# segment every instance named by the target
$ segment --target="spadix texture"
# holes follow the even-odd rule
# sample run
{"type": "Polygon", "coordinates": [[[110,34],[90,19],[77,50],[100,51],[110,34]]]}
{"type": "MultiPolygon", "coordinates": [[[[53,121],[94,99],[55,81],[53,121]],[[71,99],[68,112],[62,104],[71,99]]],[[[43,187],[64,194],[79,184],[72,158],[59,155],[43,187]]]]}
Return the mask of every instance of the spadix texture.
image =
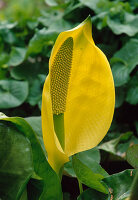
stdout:
{"type": "Polygon", "coordinates": [[[43,137],[46,150],[48,154],[48,160],[53,169],[58,173],[62,165],[69,160],[69,156],[82,151],[95,147],[103,138],[109,129],[112,119],[114,110],[115,98],[115,92],[113,78],[109,64],[105,56],[99,48],[93,42],[91,30],[91,20],[89,16],[85,21],[75,28],[61,33],[58,37],[52,51],[49,64],[49,74],[46,79],[44,86],[42,98],[42,123],[43,137]],[[56,134],[54,127],[53,115],[64,115],[64,148],[63,148],[56,134]]]}
{"type": "Polygon", "coordinates": [[[72,62],[73,46],[73,39],[72,37],[68,37],[63,43],[59,49],[54,59],[53,63],[51,67],[50,78],[50,91],[52,103],[52,106],[53,114],[57,114],[64,113],[65,111],[67,95],[68,87],[69,83],[69,79],[71,71],[72,62]]]}

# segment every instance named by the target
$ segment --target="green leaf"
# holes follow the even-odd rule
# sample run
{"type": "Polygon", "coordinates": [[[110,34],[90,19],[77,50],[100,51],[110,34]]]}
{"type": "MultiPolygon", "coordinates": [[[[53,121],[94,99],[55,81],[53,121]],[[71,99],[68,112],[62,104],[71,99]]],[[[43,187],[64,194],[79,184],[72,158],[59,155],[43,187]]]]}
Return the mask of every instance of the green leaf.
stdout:
{"type": "Polygon", "coordinates": [[[12,23],[5,21],[1,21],[0,24],[0,30],[7,29],[13,29],[17,24],[17,22],[12,23]]]}
{"type": "Polygon", "coordinates": [[[89,168],[84,164],[77,158],[74,155],[73,157],[73,167],[77,177],[81,183],[82,183],[88,186],[89,187],[90,187],[106,194],[108,194],[108,190],[106,186],[102,181],[103,178],[105,177],[100,174],[97,174],[95,173],[89,168]]]}
{"type": "Polygon", "coordinates": [[[81,152],[77,154],[77,158],[90,169],[95,173],[98,174],[100,174],[105,177],[108,176],[108,173],[101,167],[99,163],[100,163],[100,154],[98,148],[95,147],[95,148],[85,151],[81,152]]]}
{"type": "Polygon", "coordinates": [[[44,145],[42,134],[42,127],[41,123],[42,125],[41,121],[41,117],[37,116],[34,117],[28,117],[24,119],[30,124],[30,125],[35,132],[36,133],[36,137],[37,137],[40,143],[42,148],[45,153],[46,156],[46,151],[44,145]]]}
{"type": "Polygon", "coordinates": [[[127,93],[126,101],[131,104],[135,105],[138,104],[138,86],[134,86],[134,87],[129,89],[127,93]]]}
{"type": "Polygon", "coordinates": [[[27,195],[27,189],[25,189],[20,199],[21,200],[28,200],[27,195]]]}
{"type": "Polygon", "coordinates": [[[61,186],[59,178],[55,172],[51,167],[48,162],[45,156],[45,154],[42,148],[41,147],[39,140],[38,140],[35,132],[27,122],[23,118],[17,117],[6,117],[1,119],[2,120],[9,121],[16,125],[17,128],[30,140],[32,151],[33,156],[33,160],[34,170],[37,175],[43,179],[44,184],[43,191],[39,199],[39,200],[50,199],[62,200],[62,195],[61,186]]]}
{"type": "Polygon", "coordinates": [[[28,96],[27,101],[30,105],[34,106],[39,103],[40,100],[41,102],[42,96],[42,90],[44,82],[44,80],[42,80],[42,78],[43,76],[45,80],[45,75],[41,75],[41,78],[39,77],[33,81],[31,86],[30,87],[29,95],[28,96]]]}
{"type": "Polygon", "coordinates": [[[134,15],[127,12],[124,12],[124,15],[121,19],[121,15],[120,17],[119,20],[115,14],[114,18],[108,17],[107,19],[107,23],[110,28],[114,33],[118,35],[124,33],[130,36],[134,36],[137,32],[138,34],[138,15],[134,15]],[[123,17],[123,21],[122,19],[123,17]]]}
{"type": "Polygon", "coordinates": [[[126,101],[131,104],[136,105],[138,102],[138,70],[131,78],[127,85],[127,88],[126,101]]]}
{"type": "Polygon", "coordinates": [[[28,93],[28,82],[24,81],[7,80],[0,80],[0,108],[2,109],[7,108],[5,109],[10,108],[16,107],[20,105],[26,100],[28,93]]]}
{"type": "Polygon", "coordinates": [[[104,181],[107,185],[109,187],[110,193],[111,193],[114,200],[123,200],[128,197],[129,197],[130,193],[131,184],[132,184],[134,178],[135,172],[134,170],[125,170],[125,171],[112,175],[104,179],[104,181]]]}
{"type": "Polygon", "coordinates": [[[125,64],[128,69],[128,72],[131,73],[134,68],[135,68],[138,63],[138,57],[136,56],[138,53],[138,39],[130,39],[118,52],[114,54],[114,58],[118,58],[122,60],[122,62],[123,60],[125,64]]]}
{"type": "Polygon", "coordinates": [[[130,73],[131,73],[138,63],[138,56],[135,55],[138,55],[138,40],[136,39],[130,39],[126,44],[126,45],[121,48],[117,53],[115,53],[111,61],[111,64],[113,59],[114,59],[122,61],[121,63],[119,62],[114,63],[112,69],[113,74],[115,83],[116,86],[120,86],[128,82],[130,73]]]}
{"type": "Polygon", "coordinates": [[[88,189],[84,191],[77,199],[78,200],[99,200],[97,199],[102,200],[108,200],[108,195],[106,195],[95,190],[91,189],[88,189]]]}
{"type": "Polygon", "coordinates": [[[57,6],[58,4],[56,0],[45,0],[46,3],[50,6],[57,6]]]}
{"type": "Polygon", "coordinates": [[[56,38],[58,34],[57,32],[53,31],[49,31],[45,28],[44,28],[40,30],[37,30],[37,31],[33,37],[30,41],[28,46],[27,55],[34,54],[41,52],[43,47],[49,45],[53,45],[56,38]]]}
{"type": "Polygon", "coordinates": [[[72,163],[72,157],[71,157],[69,162],[65,163],[64,165],[64,169],[63,174],[69,176],[67,175],[74,177],[76,177],[76,175],[73,168],[72,163]]]}
{"type": "Polygon", "coordinates": [[[131,145],[133,146],[129,147],[126,153],[126,158],[129,164],[135,168],[138,168],[138,144],[134,145],[131,145]]]}
{"type": "Polygon", "coordinates": [[[7,53],[3,52],[2,52],[0,56],[0,66],[4,67],[2,66],[7,63],[7,60],[9,60],[9,55],[7,53]]]}
{"type": "Polygon", "coordinates": [[[122,134],[118,137],[102,144],[98,146],[99,148],[100,149],[113,154],[118,156],[122,156],[120,157],[124,158],[124,154],[126,151],[131,141],[130,142],[131,135],[132,137],[132,132],[125,132],[127,133],[122,134]],[[123,151],[121,151],[122,148],[118,145],[122,145],[123,147],[123,151]]]}
{"type": "Polygon", "coordinates": [[[114,81],[116,87],[121,86],[128,82],[130,78],[129,75],[128,69],[124,64],[120,63],[117,63],[113,65],[112,70],[114,81]]]}
{"type": "Polygon", "coordinates": [[[26,49],[25,48],[17,47],[12,47],[12,51],[11,51],[8,63],[9,66],[16,66],[20,64],[24,61],[26,54],[26,49]]]}
{"type": "Polygon", "coordinates": [[[2,68],[0,68],[0,80],[1,80],[5,79],[7,74],[7,70],[6,70],[2,68]]]}
{"type": "Polygon", "coordinates": [[[33,172],[33,161],[31,147],[29,140],[25,138],[23,134],[14,126],[10,123],[2,121],[0,123],[0,195],[1,199],[6,200],[12,200],[19,199],[19,198],[23,191],[25,187],[33,172]]]}
{"type": "MultiPolygon", "coordinates": [[[[43,63],[37,63],[35,59],[34,59],[32,63],[30,62],[25,62],[20,65],[13,68],[12,68],[10,72],[12,78],[13,77],[14,79],[21,80],[26,79],[31,82],[33,83],[35,81],[33,80],[37,78],[38,75],[39,77],[41,73],[46,73],[47,69],[45,65],[47,64],[43,63]],[[43,68],[42,66],[43,64],[43,68]]],[[[44,75],[43,75],[44,77],[46,76],[44,75]]],[[[42,79],[40,78],[39,78],[40,80],[42,79]]]]}
{"type": "Polygon", "coordinates": [[[125,88],[123,87],[116,87],[115,90],[115,95],[116,93],[115,98],[116,98],[115,101],[115,108],[118,108],[119,107],[124,103],[125,99],[125,88]]]}
{"type": "MultiPolygon", "coordinates": [[[[105,177],[108,176],[108,173],[101,167],[99,163],[100,163],[100,155],[99,151],[97,147],[96,147],[94,148],[93,148],[89,150],[78,153],[76,156],[79,160],[95,173],[100,174],[105,177]]],[[[73,177],[76,177],[76,175],[73,168],[72,163],[72,158],[70,158],[70,161],[64,165],[65,174],[66,176],[66,173],[73,177]]]]}
{"type": "Polygon", "coordinates": [[[98,8],[98,6],[99,0],[92,1],[90,0],[79,0],[82,4],[90,8],[96,12],[98,8]]]}
{"type": "MultiPolygon", "coordinates": [[[[46,27],[48,27],[48,32],[50,32],[50,31],[54,33],[55,31],[58,35],[61,32],[71,29],[72,29],[73,25],[75,28],[75,25],[70,22],[69,22],[64,19],[64,13],[62,12],[57,12],[55,16],[55,12],[51,13],[49,13],[45,12],[42,17],[39,18],[39,21],[46,27]]],[[[66,7],[66,10],[68,10],[68,7],[66,7]]]]}
{"type": "Polygon", "coordinates": [[[99,163],[100,163],[100,153],[97,147],[93,148],[89,150],[78,153],[77,155],[80,160],[85,163],[85,162],[89,165],[90,164],[91,166],[91,162],[94,162],[92,161],[99,163]]]}
{"type": "Polygon", "coordinates": [[[99,149],[106,151],[110,153],[116,154],[116,147],[120,140],[120,137],[119,137],[115,139],[113,139],[111,140],[100,145],[99,144],[99,149]]]}

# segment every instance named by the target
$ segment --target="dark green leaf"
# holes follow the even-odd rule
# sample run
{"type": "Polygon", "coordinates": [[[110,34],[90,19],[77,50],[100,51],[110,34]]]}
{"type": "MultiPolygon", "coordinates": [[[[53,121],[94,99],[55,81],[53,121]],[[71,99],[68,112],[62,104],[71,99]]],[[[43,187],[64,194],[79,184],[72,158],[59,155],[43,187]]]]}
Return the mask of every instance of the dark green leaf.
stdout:
{"type": "Polygon", "coordinates": [[[74,177],[76,177],[76,175],[73,168],[72,163],[72,158],[70,158],[70,161],[64,164],[64,173],[63,171],[64,175],[68,175],[74,177]]]}
{"type": "MultiPolygon", "coordinates": [[[[100,163],[100,155],[99,151],[95,146],[95,148],[85,151],[81,152],[76,155],[79,160],[95,173],[100,174],[105,177],[109,174],[101,167],[99,163],[100,163]]],[[[71,157],[70,162],[64,164],[66,165],[64,165],[65,174],[66,176],[66,173],[74,177],[76,177],[76,175],[73,168],[72,163],[72,159],[71,157]]]]}
{"type": "Polygon", "coordinates": [[[117,86],[121,86],[128,82],[130,78],[129,75],[128,69],[124,64],[120,63],[117,63],[113,65],[112,70],[113,75],[115,84],[115,86],[119,87],[117,86]]]}
{"type": "Polygon", "coordinates": [[[44,26],[48,27],[48,31],[50,31],[54,33],[55,31],[58,35],[61,32],[71,29],[73,25],[67,21],[65,19],[64,21],[63,13],[61,12],[57,12],[55,16],[55,13],[51,14],[53,13],[48,14],[50,13],[44,13],[44,16],[40,17],[39,20],[44,26]]]}
{"type": "Polygon", "coordinates": [[[110,192],[111,193],[114,200],[124,200],[126,198],[130,195],[130,191],[131,185],[132,184],[135,173],[135,171],[131,170],[125,170],[125,171],[112,175],[104,179],[104,182],[108,185],[110,192]]]}
{"type": "Polygon", "coordinates": [[[115,101],[115,107],[118,108],[119,107],[124,103],[125,99],[125,88],[123,87],[116,87],[115,90],[115,95],[116,93],[115,98],[116,98],[115,101]]]}
{"type": "Polygon", "coordinates": [[[131,71],[132,73],[132,71],[138,63],[138,57],[136,56],[138,53],[138,39],[130,39],[118,52],[113,55],[115,56],[113,57],[118,58],[124,61],[125,64],[128,69],[129,74],[131,71]]]}
{"type": "Polygon", "coordinates": [[[27,189],[25,189],[20,199],[21,200],[28,200],[27,195],[27,189]]]}
{"type": "Polygon", "coordinates": [[[129,164],[133,166],[134,168],[138,168],[138,144],[136,145],[132,145],[132,146],[128,148],[126,155],[126,158],[129,164]]]}
{"type": "Polygon", "coordinates": [[[108,195],[106,195],[95,190],[89,189],[85,190],[77,199],[78,200],[108,200],[108,195]]]}
{"type": "Polygon", "coordinates": [[[102,181],[103,178],[105,177],[100,174],[97,174],[95,173],[89,168],[84,164],[77,158],[74,155],[73,157],[73,167],[77,177],[80,181],[82,183],[88,186],[89,187],[90,187],[106,194],[108,194],[108,190],[106,186],[102,181]]]}
{"type": "Polygon", "coordinates": [[[24,188],[33,172],[33,161],[31,147],[29,140],[26,139],[17,128],[16,128],[10,123],[5,123],[1,121],[0,126],[0,195],[1,199],[6,200],[12,200],[19,199],[20,196],[24,189],[24,188]]]}
{"type": "Polygon", "coordinates": [[[49,164],[45,156],[45,153],[44,153],[38,140],[36,134],[31,127],[23,118],[17,117],[12,117],[10,118],[6,117],[1,119],[2,120],[9,121],[16,125],[16,126],[30,141],[32,149],[33,159],[34,170],[37,175],[43,179],[44,184],[43,191],[39,199],[40,200],[44,200],[44,199],[48,200],[52,199],[61,200],[62,198],[62,194],[60,181],[57,175],[52,169],[49,164]]]}
{"type": "Polygon", "coordinates": [[[29,94],[27,100],[28,103],[33,106],[37,104],[39,104],[37,103],[41,100],[42,96],[42,88],[43,84],[41,82],[39,78],[38,78],[34,80],[30,88],[29,94]]]}
{"type": "Polygon", "coordinates": [[[45,28],[44,28],[40,30],[37,30],[37,31],[31,40],[30,40],[28,48],[27,55],[29,55],[33,53],[33,54],[36,53],[34,54],[41,52],[43,47],[49,45],[53,45],[56,38],[58,34],[57,32],[53,31],[49,31],[45,28]]]}
{"type": "Polygon", "coordinates": [[[11,51],[8,63],[9,66],[16,66],[20,64],[24,61],[26,53],[26,49],[25,48],[17,47],[12,47],[12,51],[11,51]]]}
{"type": "Polygon", "coordinates": [[[138,104],[138,86],[134,86],[134,87],[129,89],[127,93],[126,101],[131,104],[135,105],[138,104]]]}
{"type": "Polygon", "coordinates": [[[81,152],[77,154],[77,159],[78,157],[80,161],[84,164],[95,173],[98,174],[100,174],[105,177],[108,176],[108,173],[101,167],[99,163],[100,163],[100,155],[99,151],[95,146],[95,148],[85,151],[81,152]]]}
{"type": "MultiPolygon", "coordinates": [[[[46,69],[45,65],[47,64],[41,63],[37,63],[35,59],[34,59],[32,63],[30,62],[25,62],[23,63],[19,66],[12,68],[10,72],[12,78],[13,77],[14,79],[21,80],[26,79],[30,81],[31,82],[33,82],[37,77],[38,75],[39,77],[40,73],[44,73],[45,72],[46,74],[46,69]],[[43,64],[43,68],[42,66],[43,64]]],[[[45,75],[42,76],[46,77],[45,75]]],[[[39,78],[40,80],[42,79],[40,78],[39,78]]]]}
{"type": "Polygon", "coordinates": [[[14,28],[17,24],[17,22],[12,23],[4,21],[0,22],[0,30],[6,29],[10,29],[14,28]]]}
{"type": "Polygon", "coordinates": [[[82,4],[90,8],[95,11],[97,11],[98,7],[99,0],[92,1],[90,0],[79,0],[82,4]]]}
{"type": "MultiPolygon", "coordinates": [[[[7,53],[3,52],[2,52],[0,56],[0,66],[3,67],[3,64],[5,67],[4,63],[5,65],[9,59],[9,55],[7,53]]],[[[8,65],[7,66],[8,68],[8,65]]]]}
{"type": "Polygon", "coordinates": [[[123,21],[120,16],[120,20],[119,18],[118,20],[116,15],[113,19],[109,17],[107,19],[107,23],[110,28],[116,35],[124,33],[130,36],[134,36],[137,32],[138,34],[138,15],[134,15],[127,12],[125,12],[123,17],[123,21]]]}
{"type": "MultiPolygon", "coordinates": [[[[115,59],[115,58],[123,62],[117,62],[113,64],[113,68],[112,68],[115,84],[116,86],[120,86],[128,82],[130,73],[131,73],[134,68],[135,68],[138,63],[138,56],[135,55],[138,55],[138,40],[136,39],[132,39],[128,41],[125,46],[124,46],[116,53],[114,55],[113,59],[115,59]]],[[[111,62],[112,64],[112,59],[111,62]]]]}
{"type": "Polygon", "coordinates": [[[124,154],[126,151],[130,143],[130,139],[132,135],[132,132],[127,132],[123,134],[122,134],[118,137],[102,144],[100,146],[99,144],[99,149],[100,149],[113,154],[116,155],[120,156],[124,158],[124,154]],[[123,148],[124,147],[122,152],[122,148],[120,149],[119,145],[122,144],[123,148]]]}
{"type": "Polygon", "coordinates": [[[46,151],[44,145],[42,134],[42,129],[41,125],[42,127],[41,122],[41,117],[37,116],[38,117],[28,117],[24,119],[28,122],[35,132],[37,137],[40,142],[42,148],[46,155],[46,151]]]}
{"type": "Polygon", "coordinates": [[[10,108],[16,107],[20,105],[24,102],[27,97],[28,93],[28,82],[24,81],[7,80],[0,80],[0,108],[7,108],[5,109],[10,108]]]}

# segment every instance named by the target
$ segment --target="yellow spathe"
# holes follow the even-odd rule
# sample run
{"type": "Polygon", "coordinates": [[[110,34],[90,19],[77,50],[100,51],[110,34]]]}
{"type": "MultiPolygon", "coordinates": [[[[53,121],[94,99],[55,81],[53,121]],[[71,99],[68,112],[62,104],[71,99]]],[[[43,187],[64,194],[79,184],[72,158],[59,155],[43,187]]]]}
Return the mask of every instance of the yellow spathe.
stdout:
{"type": "Polygon", "coordinates": [[[107,132],[110,126],[113,117],[115,101],[115,92],[113,79],[109,63],[108,63],[107,59],[100,49],[95,45],[92,38],[91,27],[91,20],[89,16],[87,19],[74,29],[67,31],[61,33],[58,37],[52,51],[49,63],[49,74],[46,79],[44,86],[42,97],[42,125],[43,137],[46,150],[48,154],[48,160],[53,169],[58,173],[62,165],[67,162],[70,156],[78,152],[84,151],[94,147],[101,141],[107,132]],[[67,87],[67,93],[65,103],[64,122],[65,132],[64,130],[65,143],[65,147],[64,152],[62,149],[58,140],[54,129],[53,118],[53,114],[51,96],[50,90],[51,86],[50,83],[51,77],[51,69],[57,55],[61,48],[62,44],[69,38],[73,38],[73,48],[71,65],[70,74],[67,87]]]}

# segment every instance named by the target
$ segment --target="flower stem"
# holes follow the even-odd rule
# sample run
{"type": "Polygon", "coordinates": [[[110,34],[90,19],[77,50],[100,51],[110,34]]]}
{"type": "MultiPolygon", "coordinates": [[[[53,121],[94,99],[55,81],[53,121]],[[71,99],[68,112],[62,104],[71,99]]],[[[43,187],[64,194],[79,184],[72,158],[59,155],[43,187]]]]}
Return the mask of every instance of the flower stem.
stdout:
{"type": "Polygon", "coordinates": [[[65,146],[64,130],[64,114],[63,113],[58,115],[54,114],[53,115],[54,127],[56,135],[57,135],[58,139],[63,150],[64,150],[65,146]]]}
{"type": "Polygon", "coordinates": [[[132,188],[131,193],[129,200],[137,200],[138,198],[138,168],[135,176],[134,179],[134,180],[132,184],[132,188]]]}
{"type": "Polygon", "coordinates": [[[80,195],[83,191],[83,187],[82,184],[78,178],[79,189],[80,191],[80,195]]]}

